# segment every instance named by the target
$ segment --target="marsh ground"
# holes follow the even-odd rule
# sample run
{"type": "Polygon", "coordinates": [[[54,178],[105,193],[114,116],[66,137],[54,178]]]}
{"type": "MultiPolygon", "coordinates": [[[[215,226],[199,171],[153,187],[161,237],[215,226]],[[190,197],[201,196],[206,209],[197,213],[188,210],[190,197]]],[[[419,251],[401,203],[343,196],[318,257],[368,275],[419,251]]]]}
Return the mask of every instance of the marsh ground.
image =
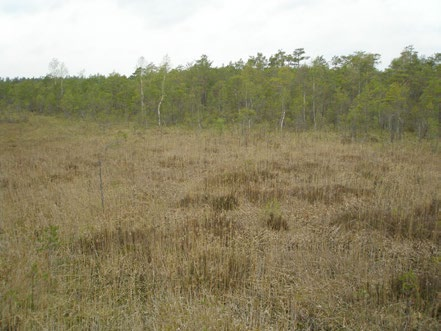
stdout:
{"type": "Polygon", "coordinates": [[[0,236],[0,329],[105,329],[210,330],[345,330],[439,329],[441,314],[441,210],[441,156],[429,143],[406,140],[395,143],[371,142],[343,144],[339,136],[331,133],[269,133],[265,130],[212,132],[171,129],[139,131],[127,125],[105,126],[79,122],[70,122],[48,117],[30,117],[26,123],[0,123],[0,191],[1,213],[0,236]]]}

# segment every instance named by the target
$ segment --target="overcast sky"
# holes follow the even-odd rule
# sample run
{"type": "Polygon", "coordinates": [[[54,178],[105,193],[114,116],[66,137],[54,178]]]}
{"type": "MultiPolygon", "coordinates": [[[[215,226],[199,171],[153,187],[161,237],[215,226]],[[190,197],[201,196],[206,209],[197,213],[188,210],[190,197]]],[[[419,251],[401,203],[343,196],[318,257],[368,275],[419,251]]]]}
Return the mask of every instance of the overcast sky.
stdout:
{"type": "Polygon", "coordinates": [[[421,55],[430,56],[441,51],[441,0],[181,0],[0,0],[0,77],[40,77],[47,74],[49,62],[54,58],[65,63],[70,75],[85,75],[117,73],[129,75],[134,71],[138,58],[142,56],[148,61],[159,65],[166,54],[170,57],[172,66],[185,65],[197,59],[204,53],[217,66],[241,59],[246,60],[260,52],[268,57],[281,49],[289,53],[298,48],[303,48],[310,57],[322,55],[329,61],[334,55],[348,55],[358,51],[381,54],[381,68],[387,67],[392,59],[399,56],[404,47],[412,44],[421,55]]]}

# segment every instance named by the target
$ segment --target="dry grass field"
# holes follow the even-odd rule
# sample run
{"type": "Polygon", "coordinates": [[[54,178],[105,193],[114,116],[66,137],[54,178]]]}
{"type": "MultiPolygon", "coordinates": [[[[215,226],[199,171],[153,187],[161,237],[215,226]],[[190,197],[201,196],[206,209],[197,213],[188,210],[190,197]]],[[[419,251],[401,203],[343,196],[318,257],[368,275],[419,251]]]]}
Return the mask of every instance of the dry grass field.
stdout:
{"type": "Polygon", "coordinates": [[[0,330],[46,329],[51,330],[439,330],[441,317],[441,155],[427,142],[403,141],[392,144],[387,142],[343,143],[340,136],[330,133],[268,133],[263,130],[248,132],[213,132],[172,129],[138,131],[128,126],[104,126],[79,122],[68,122],[48,117],[30,117],[26,123],[0,123],[0,330]]]}

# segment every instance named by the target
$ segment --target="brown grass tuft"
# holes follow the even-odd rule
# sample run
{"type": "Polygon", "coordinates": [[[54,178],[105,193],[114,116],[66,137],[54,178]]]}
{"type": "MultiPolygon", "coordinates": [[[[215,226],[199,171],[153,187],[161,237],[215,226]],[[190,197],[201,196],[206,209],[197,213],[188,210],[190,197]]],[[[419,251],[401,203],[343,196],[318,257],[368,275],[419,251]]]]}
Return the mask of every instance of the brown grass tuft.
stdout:
{"type": "Polygon", "coordinates": [[[280,215],[276,215],[272,212],[270,212],[266,220],[266,224],[269,229],[274,230],[280,231],[281,230],[288,230],[288,224],[286,220],[280,215]]]}

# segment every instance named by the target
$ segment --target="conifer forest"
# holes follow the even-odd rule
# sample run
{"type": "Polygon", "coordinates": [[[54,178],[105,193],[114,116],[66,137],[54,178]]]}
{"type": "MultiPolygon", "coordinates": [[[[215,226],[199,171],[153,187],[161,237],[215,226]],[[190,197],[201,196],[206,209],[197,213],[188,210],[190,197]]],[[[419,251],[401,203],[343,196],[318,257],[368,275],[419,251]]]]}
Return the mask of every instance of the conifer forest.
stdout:
{"type": "Polygon", "coordinates": [[[140,58],[132,75],[128,77],[115,73],[85,77],[68,75],[68,68],[57,59],[51,61],[47,76],[39,78],[9,78],[0,80],[0,108],[3,113],[30,112],[49,115],[58,114],[70,118],[134,121],[141,126],[183,126],[203,128],[216,127],[232,124],[246,126],[265,125],[272,129],[298,131],[327,129],[348,133],[352,138],[361,137],[373,131],[388,131],[392,140],[402,137],[403,132],[411,132],[421,139],[439,136],[441,128],[441,53],[421,57],[412,46],[408,46],[383,70],[378,69],[381,56],[360,51],[347,56],[336,56],[329,62],[320,56],[310,60],[302,47],[290,53],[280,50],[275,54],[267,57],[260,53],[249,58],[215,68],[205,54],[191,64],[171,69],[168,57],[159,65],[146,62],[145,58],[140,58]]]}

